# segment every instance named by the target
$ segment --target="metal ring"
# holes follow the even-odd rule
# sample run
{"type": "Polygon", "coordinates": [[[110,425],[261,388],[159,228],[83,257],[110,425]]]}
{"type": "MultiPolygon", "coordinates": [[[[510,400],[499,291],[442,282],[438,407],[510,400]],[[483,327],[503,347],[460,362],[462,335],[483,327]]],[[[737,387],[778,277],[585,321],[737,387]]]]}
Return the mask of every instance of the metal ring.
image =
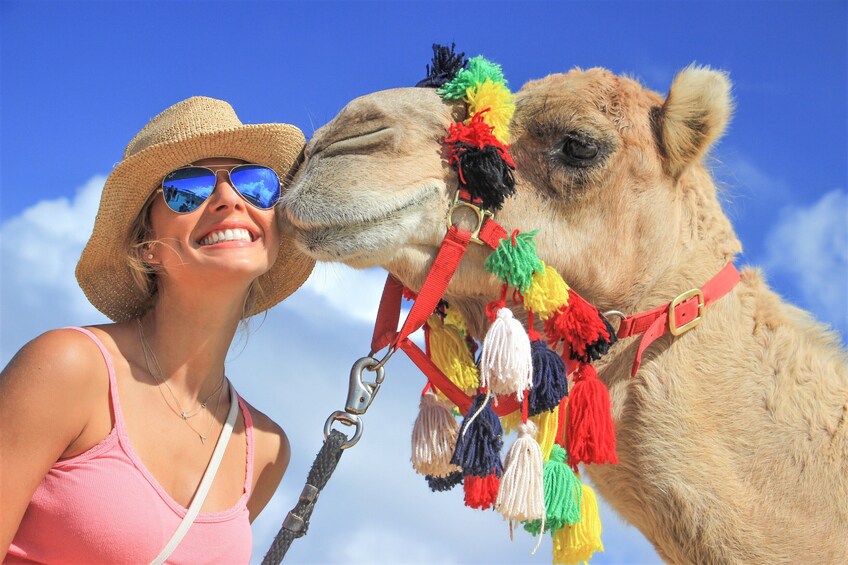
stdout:
{"type": "Polygon", "coordinates": [[[346,449],[356,444],[361,438],[363,430],[363,422],[359,417],[340,410],[337,410],[331,414],[325,422],[324,431],[325,440],[328,438],[334,421],[338,421],[347,426],[355,426],[355,430],[352,436],[339,447],[346,449]]]}
{"type": "MultiPolygon", "coordinates": [[[[391,345],[388,350],[385,356],[374,365],[372,366],[365,366],[364,368],[370,371],[377,371],[383,368],[387,362],[393,355],[398,349],[391,345]]],[[[369,357],[373,358],[376,352],[373,351],[369,353],[369,357]]]]}
{"type": "Polygon", "coordinates": [[[619,328],[616,329],[616,333],[620,327],[621,323],[627,318],[627,315],[620,311],[616,310],[610,310],[602,313],[603,317],[608,319],[611,317],[617,317],[620,319],[619,328]]]}

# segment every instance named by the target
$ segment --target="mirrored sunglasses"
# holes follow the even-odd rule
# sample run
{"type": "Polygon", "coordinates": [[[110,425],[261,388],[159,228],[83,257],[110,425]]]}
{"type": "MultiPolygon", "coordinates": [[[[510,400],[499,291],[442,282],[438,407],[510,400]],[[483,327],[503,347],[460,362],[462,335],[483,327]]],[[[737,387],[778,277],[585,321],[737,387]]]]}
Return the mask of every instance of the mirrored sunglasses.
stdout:
{"type": "Polygon", "coordinates": [[[269,167],[253,164],[243,164],[232,167],[222,167],[215,169],[202,166],[188,166],[177,169],[167,174],[162,181],[161,188],[166,203],[171,210],[178,213],[189,213],[197,209],[213,192],[217,183],[217,172],[222,170],[227,171],[230,183],[241,196],[252,206],[259,209],[266,210],[274,207],[280,197],[281,184],[277,173],[269,167]]]}

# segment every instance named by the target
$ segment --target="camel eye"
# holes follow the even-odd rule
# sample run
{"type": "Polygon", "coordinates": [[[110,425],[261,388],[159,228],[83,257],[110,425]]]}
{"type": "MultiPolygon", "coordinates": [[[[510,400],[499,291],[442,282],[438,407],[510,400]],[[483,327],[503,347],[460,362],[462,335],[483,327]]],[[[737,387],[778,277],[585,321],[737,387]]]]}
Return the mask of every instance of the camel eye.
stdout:
{"type": "Polygon", "coordinates": [[[568,165],[580,167],[589,166],[599,154],[599,146],[591,140],[569,136],[564,141],[561,148],[561,152],[564,159],[568,165]]]}

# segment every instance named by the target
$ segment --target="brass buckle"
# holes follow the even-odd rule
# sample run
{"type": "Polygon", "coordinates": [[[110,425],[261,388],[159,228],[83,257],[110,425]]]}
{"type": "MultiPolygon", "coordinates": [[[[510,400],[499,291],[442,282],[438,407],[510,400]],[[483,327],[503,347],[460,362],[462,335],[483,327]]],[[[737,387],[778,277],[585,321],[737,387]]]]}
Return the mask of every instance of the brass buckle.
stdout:
{"type": "Polygon", "coordinates": [[[459,199],[459,191],[457,191],[452,206],[449,211],[446,220],[448,230],[454,225],[452,220],[455,211],[461,207],[466,207],[471,209],[477,216],[477,222],[476,227],[472,230],[471,241],[480,244],[486,244],[479,237],[480,232],[486,219],[495,216],[490,210],[483,209],[472,203],[459,199]]]}
{"type": "Polygon", "coordinates": [[[669,331],[674,336],[678,336],[695,327],[700,323],[704,307],[704,298],[703,293],[699,288],[695,288],[681,294],[672,301],[669,310],[669,331]],[[675,310],[678,305],[687,300],[696,296],[698,297],[698,313],[695,318],[679,327],[677,326],[675,310]]]}

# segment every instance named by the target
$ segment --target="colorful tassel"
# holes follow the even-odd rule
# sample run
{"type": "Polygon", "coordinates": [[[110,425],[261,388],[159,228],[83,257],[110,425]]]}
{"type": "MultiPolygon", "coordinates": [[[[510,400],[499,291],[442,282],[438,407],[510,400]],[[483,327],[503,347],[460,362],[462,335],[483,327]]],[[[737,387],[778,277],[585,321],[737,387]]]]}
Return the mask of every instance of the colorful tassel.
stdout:
{"type": "Polygon", "coordinates": [[[465,52],[455,53],[455,43],[450,47],[433,44],[432,47],[433,51],[432,66],[428,64],[426,68],[427,72],[427,77],[416,84],[415,87],[437,88],[441,87],[455,78],[458,71],[467,67],[468,62],[465,58],[465,52]]]}
{"type": "Polygon", "coordinates": [[[542,268],[542,263],[536,253],[535,235],[538,231],[526,232],[519,232],[515,231],[510,238],[504,238],[499,245],[489,256],[485,262],[485,269],[496,276],[503,282],[517,289],[523,294],[531,284],[533,273],[542,268]]]}
{"type": "Polygon", "coordinates": [[[529,414],[534,415],[552,410],[558,406],[562,398],[568,394],[568,387],[565,363],[559,355],[550,349],[543,340],[533,340],[531,344],[532,374],[532,386],[529,397],[529,414]]]}
{"type": "Polygon", "coordinates": [[[500,143],[507,143],[509,136],[509,124],[513,116],[515,109],[513,101],[513,95],[503,83],[497,83],[488,79],[482,83],[470,88],[466,92],[466,100],[468,107],[468,113],[471,117],[468,121],[485,112],[486,122],[493,127],[493,133],[500,143]]]}
{"type": "Polygon", "coordinates": [[[499,477],[503,471],[503,466],[500,457],[500,451],[503,445],[502,429],[498,418],[491,406],[491,397],[487,394],[479,394],[469,410],[461,426],[455,449],[450,463],[462,468],[464,476],[474,475],[478,477],[485,477],[495,472],[499,477]]]}
{"type": "Polygon", "coordinates": [[[468,60],[467,67],[457,71],[455,78],[438,89],[437,93],[446,100],[464,100],[469,88],[473,88],[487,80],[494,83],[507,84],[500,65],[490,61],[481,56],[477,56],[468,60]]]}
{"type": "Polygon", "coordinates": [[[551,451],[557,440],[557,435],[559,427],[559,410],[554,410],[539,414],[530,418],[536,425],[538,429],[536,438],[541,448],[543,457],[547,461],[551,456],[551,451]]]}
{"type": "Polygon", "coordinates": [[[543,458],[541,448],[534,438],[537,431],[536,426],[531,421],[518,425],[518,437],[511,447],[506,458],[504,471],[495,508],[507,519],[521,521],[543,519],[545,515],[543,478],[543,458]]]}
{"type": "Polygon", "coordinates": [[[588,561],[596,551],[604,552],[604,548],[601,537],[602,529],[596,498],[593,490],[585,482],[582,486],[582,502],[580,510],[580,521],[573,525],[568,526],[558,531],[553,534],[553,564],[575,565],[588,561]]]}
{"type": "Polygon", "coordinates": [[[436,492],[444,492],[450,490],[459,484],[463,482],[463,477],[461,471],[455,471],[446,476],[434,476],[426,475],[425,478],[431,491],[436,492]]]}
{"type": "Polygon", "coordinates": [[[542,262],[542,268],[533,272],[530,285],[523,294],[525,308],[538,314],[542,320],[546,320],[556,313],[560,308],[568,305],[569,295],[569,288],[558,272],[550,266],[542,262]]]}
{"type": "Polygon", "coordinates": [[[616,340],[615,334],[610,325],[597,309],[575,293],[571,293],[568,306],[560,309],[545,322],[545,332],[551,345],[556,345],[560,339],[564,339],[570,358],[586,363],[590,363],[605,354],[616,340]]]}
{"type": "Polygon", "coordinates": [[[580,513],[583,493],[581,481],[565,462],[567,457],[565,450],[560,445],[554,445],[550,459],[544,463],[544,498],[546,513],[546,519],[544,527],[541,520],[528,521],[523,527],[533,535],[538,535],[542,529],[555,532],[570,524],[574,524],[580,521],[580,513]]]}
{"type": "Polygon", "coordinates": [[[467,394],[473,393],[479,386],[478,370],[465,339],[454,326],[446,326],[438,316],[432,315],[428,321],[430,354],[431,358],[438,368],[455,384],[467,394]]]}
{"type": "Polygon", "coordinates": [[[412,465],[416,472],[423,475],[443,477],[462,469],[450,463],[456,442],[459,426],[456,420],[451,413],[449,403],[439,399],[433,392],[427,392],[421,396],[419,412],[414,425],[412,437],[412,465]]]}
{"type": "Polygon", "coordinates": [[[498,311],[496,320],[491,324],[484,340],[480,361],[480,384],[498,395],[514,394],[521,401],[524,390],[532,386],[531,348],[529,339],[521,323],[514,319],[512,312],[507,308],[502,308],[498,311]]]}
{"type": "Polygon", "coordinates": [[[464,478],[465,505],[469,507],[484,510],[488,509],[496,502],[498,494],[500,481],[498,473],[493,473],[483,477],[471,475],[464,478]]]}
{"type": "Polygon", "coordinates": [[[593,366],[583,364],[574,374],[574,382],[569,398],[567,429],[567,448],[570,466],[576,470],[578,463],[618,463],[615,450],[616,440],[613,419],[611,413],[609,393],[604,383],[600,381],[593,366]]]}
{"type": "Polygon", "coordinates": [[[445,326],[454,327],[465,337],[467,333],[467,327],[464,319],[459,311],[456,307],[451,306],[447,303],[445,303],[444,312],[445,316],[443,322],[445,326]]]}

